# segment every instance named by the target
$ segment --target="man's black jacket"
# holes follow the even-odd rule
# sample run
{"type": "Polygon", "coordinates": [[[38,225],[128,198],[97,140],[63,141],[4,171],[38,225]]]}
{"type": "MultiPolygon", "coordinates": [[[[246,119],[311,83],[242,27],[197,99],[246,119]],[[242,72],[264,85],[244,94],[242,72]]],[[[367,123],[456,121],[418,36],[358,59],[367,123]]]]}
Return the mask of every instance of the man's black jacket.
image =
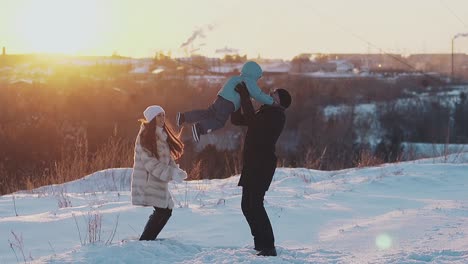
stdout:
{"type": "Polygon", "coordinates": [[[240,180],[238,185],[250,189],[254,188],[260,191],[267,191],[270,185],[276,168],[277,158],[275,154],[275,145],[283,129],[285,122],[285,117],[284,108],[276,105],[263,105],[255,112],[249,95],[247,89],[239,84],[236,89],[241,96],[241,108],[231,115],[231,121],[234,125],[243,126],[247,126],[247,132],[245,137],[243,153],[243,166],[240,180]]]}

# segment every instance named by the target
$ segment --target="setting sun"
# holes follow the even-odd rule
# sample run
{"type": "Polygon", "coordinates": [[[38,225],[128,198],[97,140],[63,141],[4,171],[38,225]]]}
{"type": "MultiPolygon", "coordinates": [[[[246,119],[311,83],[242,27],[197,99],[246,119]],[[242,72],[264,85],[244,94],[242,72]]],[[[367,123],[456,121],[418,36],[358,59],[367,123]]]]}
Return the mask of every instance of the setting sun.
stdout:
{"type": "Polygon", "coordinates": [[[24,6],[15,24],[18,36],[20,36],[27,47],[38,52],[48,52],[72,54],[84,51],[95,44],[99,28],[97,6],[91,3],[85,4],[77,2],[54,0],[43,0],[31,2],[24,6]]]}

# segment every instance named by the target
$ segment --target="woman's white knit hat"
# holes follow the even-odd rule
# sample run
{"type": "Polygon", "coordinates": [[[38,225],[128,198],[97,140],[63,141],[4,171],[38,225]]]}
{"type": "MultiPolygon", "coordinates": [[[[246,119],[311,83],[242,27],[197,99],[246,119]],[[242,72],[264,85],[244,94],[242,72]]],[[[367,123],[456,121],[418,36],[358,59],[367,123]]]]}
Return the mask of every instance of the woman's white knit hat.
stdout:
{"type": "Polygon", "coordinates": [[[147,122],[151,122],[159,113],[165,113],[164,109],[161,106],[157,105],[150,105],[152,106],[148,106],[143,113],[144,116],[147,122]]]}

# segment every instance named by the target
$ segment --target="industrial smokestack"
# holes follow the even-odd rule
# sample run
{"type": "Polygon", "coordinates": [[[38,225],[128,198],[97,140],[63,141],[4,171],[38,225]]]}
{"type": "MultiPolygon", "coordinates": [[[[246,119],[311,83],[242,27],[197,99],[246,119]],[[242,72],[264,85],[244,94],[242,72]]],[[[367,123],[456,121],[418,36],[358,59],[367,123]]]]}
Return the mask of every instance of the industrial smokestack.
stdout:
{"type": "MultiPolygon", "coordinates": [[[[208,25],[203,28],[198,29],[194,31],[190,37],[183,43],[181,44],[180,48],[184,48],[189,46],[190,45],[198,38],[205,38],[206,36],[206,34],[205,33],[213,30],[215,26],[213,25],[208,25]]],[[[205,45],[205,43],[202,44],[205,45]]]]}

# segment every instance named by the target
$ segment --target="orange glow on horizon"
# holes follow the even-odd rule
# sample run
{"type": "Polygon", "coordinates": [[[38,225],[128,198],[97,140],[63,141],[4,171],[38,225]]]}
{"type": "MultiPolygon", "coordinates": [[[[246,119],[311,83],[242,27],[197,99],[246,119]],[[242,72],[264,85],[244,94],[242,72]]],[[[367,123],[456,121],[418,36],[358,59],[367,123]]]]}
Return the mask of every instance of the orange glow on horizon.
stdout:
{"type": "MultiPolygon", "coordinates": [[[[59,53],[70,55],[108,56],[114,53],[131,57],[152,57],[156,53],[162,51],[178,56],[186,56],[192,54],[214,57],[223,57],[227,50],[235,50],[240,56],[290,59],[302,53],[379,53],[383,51],[405,55],[421,53],[451,53],[450,41],[455,35],[467,33],[467,18],[461,10],[468,10],[468,0],[453,0],[449,3],[399,0],[383,2],[368,0],[345,1],[339,0],[322,1],[308,0],[297,0],[294,5],[286,1],[256,1],[240,0],[236,1],[210,0],[201,1],[127,0],[2,0],[0,6],[0,48],[5,46],[8,53],[59,53]],[[421,6],[426,7],[421,13],[421,6]]],[[[467,38],[459,38],[455,43],[455,53],[468,53],[467,38]]]]}

